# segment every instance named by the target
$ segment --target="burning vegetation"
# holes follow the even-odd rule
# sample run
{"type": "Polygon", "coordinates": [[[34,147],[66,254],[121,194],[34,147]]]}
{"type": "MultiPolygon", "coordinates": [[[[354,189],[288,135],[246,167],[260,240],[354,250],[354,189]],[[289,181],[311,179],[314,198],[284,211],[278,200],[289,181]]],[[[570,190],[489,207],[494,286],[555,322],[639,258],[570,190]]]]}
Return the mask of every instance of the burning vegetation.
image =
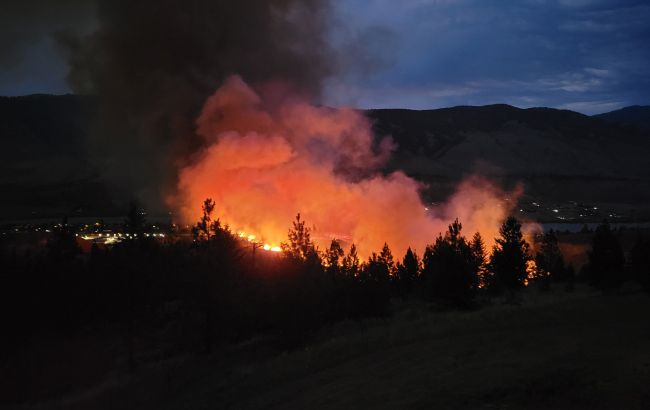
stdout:
{"type": "Polygon", "coordinates": [[[197,131],[205,145],[179,173],[178,191],[167,200],[186,221],[196,220],[198,206],[206,198],[213,198],[223,222],[228,224],[234,231],[271,249],[279,245],[286,233],[286,222],[299,212],[309,222],[315,244],[323,250],[334,238],[349,246],[354,242],[360,255],[365,258],[386,242],[402,255],[409,247],[422,251],[433,232],[443,231],[450,220],[459,217],[469,230],[481,232],[484,238],[492,238],[516,201],[502,201],[505,196],[517,197],[519,192],[505,193],[483,178],[471,177],[461,184],[447,203],[436,207],[425,207],[418,194],[423,185],[399,171],[387,174],[380,171],[394,147],[389,136],[375,142],[368,120],[358,111],[346,108],[338,109],[315,106],[277,88],[265,89],[259,94],[237,76],[228,79],[206,103],[197,121],[197,131]]]}

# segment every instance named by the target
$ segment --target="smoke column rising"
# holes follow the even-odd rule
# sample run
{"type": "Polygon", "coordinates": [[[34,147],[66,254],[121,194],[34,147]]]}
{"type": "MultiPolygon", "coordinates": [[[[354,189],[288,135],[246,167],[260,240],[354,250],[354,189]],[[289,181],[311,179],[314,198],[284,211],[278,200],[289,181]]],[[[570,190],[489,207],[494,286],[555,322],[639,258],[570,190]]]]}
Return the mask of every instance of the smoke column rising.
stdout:
{"type": "Polygon", "coordinates": [[[170,199],[170,204],[178,208],[187,221],[198,220],[201,202],[209,196],[216,201],[218,216],[236,230],[256,235],[258,240],[274,245],[286,240],[287,228],[298,212],[314,229],[314,238],[322,250],[334,238],[357,243],[360,255],[366,257],[387,242],[401,256],[409,245],[423,252],[426,244],[432,242],[438,232],[445,231],[450,221],[458,216],[467,232],[480,231],[489,244],[496,235],[500,223],[511,209],[502,200],[505,194],[483,179],[471,178],[465,181],[445,205],[426,210],[419,197],[420,184],[400,171],[385,175],[378,171],[389,156],[394,144],[387,137],[375,145],[368,120],[356,110],[316,107],[297,98],[271,92],[269,97],[257,93],[237,76],[232,76],[207,101],[197,122],[198,134],[204,139],[205,147],[190,164],[180,171],[178,194],[170,199]]]}
{"type": "Polygon", "coordinates": [[[90,148],[108,161],[100,164],[109,180],[129,199],[136,195],[151,207],[162,198],[188,222],[196,220],[203,200],[208,197],[216,199],[219,215],[234,228],[250,232],[275,245],[285,239],[288,226],[298,212],[315,228],[315,237],[322,248],[332,237],[356,242],[364,257],[387,241],[400,254],[410,245],[421,250],[457,216],[462,220],[468,233],[479,229],[488,241],[495,236],[498,225],[510,209],[500,201],[503,193],[486,181],[474,178],[463,183],[446,205],[426,211],[419,197],[420,184],[399,171],[385,176],[379,171],[395,147],[389,138],[375,143],[367,121],[357,110],[316,107],[324,81],[342,67],[342,57],[328,43],[332,10],[329,0],[249,0],[229,1],[189,0],[182,2],[171,0],[97,0],[97,29],[88,35],[63,34],[59,36],[69,53],[70,72],[69,81],[77,92],[99,96],[99,113],[90,148]]]}
{"type": "Polygon", "coordinates": [[[134,195],[152,205],[176,185],[176,164],[181,164],[193,153],[200,149],[202,141],[194,132],[194,121],[207,97],[231,74],[237,73],[252,84],[278,82],[290,85],[294,93],[310,100],[318,99],[322,80],[334,71],[335,59],[326,39],[330,12],[329,0],[240,0],[236,1],[212,0],[97,0],[97,29],[89,35],[60,34],[59,38],[67,50],[70,67],[69,81],[76,93],[97,95],[99,99],[99,113],[89,146],[98,158],[109,158],[101,167],[108,179],[128,197],[134,195]]]}

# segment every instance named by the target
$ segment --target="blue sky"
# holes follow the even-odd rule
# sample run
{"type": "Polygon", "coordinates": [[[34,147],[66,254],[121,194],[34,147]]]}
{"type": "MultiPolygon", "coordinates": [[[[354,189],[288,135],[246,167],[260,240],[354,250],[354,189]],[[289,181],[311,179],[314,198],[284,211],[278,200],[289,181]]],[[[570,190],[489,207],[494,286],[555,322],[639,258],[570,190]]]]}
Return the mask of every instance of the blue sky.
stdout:
{"type": "Polygon", "coordinates": [[[331,80],[328,95],[332,102],[350,104],[366,108],[383,107],[404,107],[420,109],[458,105],[481,105],[502,102],[522,107],[545,106],[571,109],[590,114],[607,111],[631,104],[650,104],[650,2],[635,0],[500,0],[415,0],[399,2],[388,0],[351,0],[340,3],[341,21],[354,26],[357,32],[380,30],[383,45],[373,45],[374,50],[383,52],[383,69],[369,73],[359,73],[331,80]]]}
{"type": "MultiPolygon", "coordinates": [[[[397,107],[420,109],[462,105],[506,103],[522,107],[545,106],[570,109],[589,114],[603,112],[634,104],[650,105],[650,1],[636,0],[343,0],[336,1],[337,15],[331,37],[355,63],[341,74],[328,80],[325,89],[325,104],[350,105],[366,108],[397,107]],[[354,55],[359,48],[365,49],[365,57],[357,59],[354,55]]],[[[0,70],[0,95],[15,95],[44,92],[51,93],[70,92],[65,82],[66,64],[48,31],[66,26],[53,23],[33,30],[31,38],[9,57],[5,53],[0,70]]]]}

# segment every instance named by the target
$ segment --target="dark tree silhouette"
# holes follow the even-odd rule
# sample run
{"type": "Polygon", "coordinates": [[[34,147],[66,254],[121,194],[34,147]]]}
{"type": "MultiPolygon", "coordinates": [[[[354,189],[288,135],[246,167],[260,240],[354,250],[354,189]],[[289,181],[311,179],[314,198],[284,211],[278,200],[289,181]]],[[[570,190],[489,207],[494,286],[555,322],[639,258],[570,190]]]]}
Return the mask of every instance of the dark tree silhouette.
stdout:
{"type": "MultiPolygon", "coordinates": [[[[372,281],[380,283],[388,283],[390,279],[390,268],[386,260],[382,256],[377,254],[373,252],[364,266],[362,270],[361,281],[372,281]]],[[[392,262],[392,256],[391,259],[392,262]]]]}
{"type": "Polygon", "coordinates": [[[592,246],[591,250],[588,254],[589,259],[587,272],[590,284],[602,290],[611,290],[617,288],[623,282],[623,267],[625,260],[623,251],[620,243],[617,238],[611,230],[609,224],[605,223],[598,226],[595,231],[592,241],[592,246]]]}
{"type": "Polygon", "coordinates": [[[211,198],[207,198],[204,202],[202,206],[202,214],[201,219],[197,223],[192,229],[192,232],[195,240],[200,241],[209,241],[211,238],[214,231],[214,225],[212,219],[212,214],[214,210],[215,206],[215,202],[211,198]]]}
{"type": "Polygon", "coordinates": [[[476,280],[475,287],[485,287],[489,280],[488,276],[488,271],[486,268],[487,259],[485,245],[482,237],[479,232],[476,232],[471,240],[470,245],[472,260],[476,274],[476,280]]]}
{"type": "Polygon", "coordinates": [[[326,265],[326,272],[332,276],[337,276],[341,273],[342,269],[342,260],[344,256],[344,252],[337,240],[333,239],[331,242],[329,249],[326,250],[324,257],[326,265]]]}
{"type": "Polygon", "coordinates": [[[402,262],[397,264],[396,273],[394,281],[397,294],[404,299],[412,290],[413,286],[417,279],[421,270],[421,263],[416,253],[409,247],[407,250],[402,262]]]}
{"type": "Polygon", "coordinates": [[[509,217],[502,225],[500,229],[500,237],[496,239],[490,263],[490,267],[493,273],[493,283],[490,285],[497,290],[510,292],[511,296],[513,291],[524,286],[527,275],[527,263],[530,259],[529,252],[529,245],[523,238],[521,230],[521,225],[515,217],[509,217]]]}
{"type": "Polygon", "coordinates": [[[311,230],[305,226],[305,221],[301,220],[300,213],[298,213],[295,220],[292,223],[292,228],[289,229],[288,234],[288,242],[281,244],[281,247],[286,257],[301,261],[313,260],[318,259],[318,253],[313,242],[311,240],[311,230]]]}
{"type": "Polygon", "coordinates": [[[539,251],[536,255],[535,259],[537,268],[539,274],[537,280],[540,284],[540,288],[544,290],[550,289],[550,284],[551,280],[559,281],[560,280],[565,280],[565,271],[564,260],[558,244],[558,240],[555,233],[552,229],[543,235],[539,251]]]}
{"type": "Polygon", "coordinates": [[[360,260],[358,256],[355,243],[353,243],[350,247],[348,254],[343,258],[342,265],[342,269],[344,274],[351,277],[356,277],[359,275],[361,268],[360,260]]]}
{"type": "Polygon", "coordinates": [[[444,237],[440,234],[434,244],[427,246],[423,260],[423,270],[422,275],[431,297],[441,300],[445,300],[457,306],[466,307],[470,305],[474,296],[475,285],[477,281],[477,272],[471,249],[465,238],[461,234],[462,226],[457,219],[450,226],[444,237]]]}
{"type": "Polygon", "coordinates": [[[387,243],[385,242],[379,255],[379,261],[386,266],[389,276],[394,277],[396,268],[392,253],[387,243]]]}

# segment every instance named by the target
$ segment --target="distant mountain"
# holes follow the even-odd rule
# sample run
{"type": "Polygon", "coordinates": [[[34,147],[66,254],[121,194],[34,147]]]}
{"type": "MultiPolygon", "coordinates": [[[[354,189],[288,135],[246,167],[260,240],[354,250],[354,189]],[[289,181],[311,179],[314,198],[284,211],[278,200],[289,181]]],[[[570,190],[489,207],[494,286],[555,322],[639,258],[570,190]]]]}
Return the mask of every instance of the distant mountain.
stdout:
{"type": "MultiPolygon", "coordinates": [[[[45,162],[61,159],[72,160],[75,164],[85,162],[84,141],[90,130],[91,118],[94,108],[93,98],[70,95],[31,95],[22,97],[0,97],[0,141],[1,145],[0,156],[1,165],[0,182],[11,175],[5,167],[18,167],[21,171],[20,176],[29,178],[30,168],[36,161],[40,167],[45,162]]],[[[60,178],[62,169],[53,169],[52,177],[60,178]]],[[[13,181],[18,174],[14,174],[9,178],[13,181]]]]}
{"type": "Polygon", "coordinates": [[[524,182],[528,193],[541,197],[562,200],[622,202],[650,201],[650,164],[646,156],[650,149],[650,133],[613,124],[571,111],[542,108],[521,109],[506,105],[491,105],[479,107],[458,107],[420,111],[397,109],[369,110],[366,115],[371,119],[375,133],[379,135],[391,135],[399,146],[391,165],[432,184],[431,196],[435,199],[448,194],[460,176],[474,173],[491,176],[507,183],[524,182]]]}
{"type": "MultiPolygon", "coordinates": [[[[650,204],[650,162],[646,159],[650,148],[650,131],[620,125],[606,120],[601,116],[591,117],[570,111],[544,108],[521,109],[506,105],[492,105],[479,107],[466,106],[423,111],[388,109],[365,111],[377,136],[391,135],[398,147],[387,170],[401,169],[429,185],[424,196],[433,201],[444,199],[463,176],[474,173],[488,176],[508,186],[523,182],[527,194],[534,198],[581,201],[638,204],[650,204]]],[[[119,210],[112,204],[109,190],[102,180],[98,162],[89,156],[86,147],[96,107],[95,98],[70,95],[58,96],[34,95],[23,97],[0,97],[0,198],[0,220],[7,217],[34,217],[61,213],[106,214],[119,210]]]]}
{"type": "Polygon", "coordinates": [[[46,215],[72,214],[76,212],[103,212],[111,205],[108,192],[100,177],[99,169],[88,155],[85,145],[96,106],[94,98],[74,95],[32,95],[19,97],[0,97],[0,198],[0,219],[38,217],[46,215]]]}
{"type": "Polygon", "coordinates": [[[620,125],[631,126],[650,130],[650,106],[630,106],[614,111],[593,116],[595,117],[611,123],[620,125]]]}

